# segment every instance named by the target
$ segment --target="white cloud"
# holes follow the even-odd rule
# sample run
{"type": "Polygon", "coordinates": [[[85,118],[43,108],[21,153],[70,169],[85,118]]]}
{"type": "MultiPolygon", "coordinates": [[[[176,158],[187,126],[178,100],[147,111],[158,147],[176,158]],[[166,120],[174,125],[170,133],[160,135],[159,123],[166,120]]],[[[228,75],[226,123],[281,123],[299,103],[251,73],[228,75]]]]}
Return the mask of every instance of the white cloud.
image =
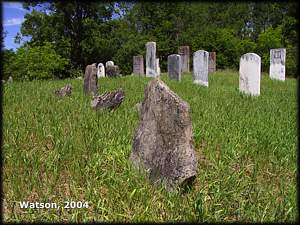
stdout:
{"type": "Polygon", "coordinates": [[[26,11],[26,12],[28,11],[24,9],[22,5],[22,3],[18,2],[3,2],[3,7],[6,8],[17,9],[22,11],[26,11]]]}
{"type": "Polygon", "coordinates": [[[13,26],[22,24],[22,23],[24,20],[24,18],[10,18],[12,19],[8,19],[4,21],[3,26],[13,26]]]}

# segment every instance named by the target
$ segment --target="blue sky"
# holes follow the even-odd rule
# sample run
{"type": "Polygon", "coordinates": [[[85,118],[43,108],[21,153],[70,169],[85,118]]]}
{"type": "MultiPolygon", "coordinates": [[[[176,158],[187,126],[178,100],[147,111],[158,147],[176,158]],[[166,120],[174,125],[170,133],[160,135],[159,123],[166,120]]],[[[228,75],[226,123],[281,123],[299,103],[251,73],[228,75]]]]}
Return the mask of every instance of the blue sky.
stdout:
{"type": "MultiPolygon", "coordinates": [[[[30,12],[30,11],[23,9],[22,4],[21,2],[3,2],[2,5],[2,10],[3,16],[2,20],[3,28],[3,32],[7,32],[7,34],[4,40],[4,47],[8,49],[15,49],[21,46],[18,44],[14,43],[14,39],[17,34],[20,30],[21,24],[24,20],[24,18],[25,14],[30,12]]],[[[28,38],[23,41],[30,39],[28,38]]]]}
{"type": "MultiPolygon", "coordinates": [[[[14,43],[15,36],[16,36],[18,32],[20,32],[21,25],[24,20],[24,15],[25,17],[26,13],[29,13],[33,10],[25,10],[22,6],[22,2],[5,2],[5,0],[2,4],[3,10],[2,9],[3,15],[2,21],[3,27],[3,32],[7,32],[7,34],[4,40],[4,47],[8,49],[12,49],[15,50],[22,45],[22,43],[28,40],[30,40],[30,37],[23,37],[23,42],[19,44],[14,43]]],[[[117,15],[113,15],[113,19],[117,19],[118,17],[117,15]]],[[[38,6],[34,8],[38,10],[40,9],[38,6]]]]}

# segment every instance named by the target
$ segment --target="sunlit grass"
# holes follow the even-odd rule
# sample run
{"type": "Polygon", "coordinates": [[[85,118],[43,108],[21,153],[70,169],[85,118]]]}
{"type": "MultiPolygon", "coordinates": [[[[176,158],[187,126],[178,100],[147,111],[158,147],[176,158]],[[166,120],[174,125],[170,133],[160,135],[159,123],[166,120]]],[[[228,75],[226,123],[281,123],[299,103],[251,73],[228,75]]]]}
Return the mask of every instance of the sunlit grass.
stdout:
{"type": "Polygon", "coordinates": [[[170,80],[166,75],[162,75],[162,80],[181,97],[190,104],[192,117],[195,147],[198,155],[202,155],[203,160],[199,160],[199,172],[192,190],[185,192],[177,191],[169,194],[163,187],[153,187],[144,176],[133,169],[128,161],[131,152],[133,135],[138,122],[138,114],[134,105],[143,100],[144,88],[150,78],[132,76],[114,79],[102,78],[98,81],[100,93],[123,87],[126,96],[124,101],[116,111],[95,113],[90,106],[90,98],[83,95],[82,80],[71,80],[16,82],[5,84],[3,92],[3,161],[4,220],[17,222],[22,221],[52,221],[63,222],[110,221],[131,222],[154,221],[202,221],[213,222],[232,221],[255,222],[294,222],[297,216],[296,199],[296,80],[288,79],[284,82],[270,80],[267,76],[262,76],[261,89],[261,96],[252,98],[238,93],[238,72],[224,71],[210,75],[208,88],[194,85],[190,74],[185,74],[181,82],[170,80]],[[65,200],[88,202],[89,209],[20,209],[19,201],[55,202],[62,206],[65,200]],[[69,82],[73,87],[72,97],[58,98],[53,95],[53,90],[61,87],[69,82]]]}

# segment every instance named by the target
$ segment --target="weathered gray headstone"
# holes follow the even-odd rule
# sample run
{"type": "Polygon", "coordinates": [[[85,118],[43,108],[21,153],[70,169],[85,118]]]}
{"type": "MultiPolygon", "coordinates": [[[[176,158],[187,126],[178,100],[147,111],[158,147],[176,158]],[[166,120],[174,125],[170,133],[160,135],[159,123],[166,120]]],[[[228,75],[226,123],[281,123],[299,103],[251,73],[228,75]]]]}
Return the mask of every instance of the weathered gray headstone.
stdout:
{"type": "Polygon", "coordinates": [[[54,91],[54,94],[58,96],[59,97],[70,96],[72,92],[72,88],[71,84],[67,84],[67,85],[61,88],[54,91]]]}
{"type": "Polygon", "coordinates": [[[120,74],[120,70],[118,66],[117,65],[109,66],[111,65],[107,66],[106,71],[106,76],[109,77],[118,77],[120,74]]]}
{"type": "Polygon", "coordinates": [[[260,89],[261,69],[261,57],[254,53],[247,53],[243,55],[240,59],[239,76],[240,76],[239,81],[239,91],[249,95],[258,96],[260,95],[260,89]]]}
{"type": "Polygon", "coordinates": [[[142,104],[139,124],[134,136],[132,153],[130,159],[136,167],[147,171],[150,179],[154,183],[162,181],[166,182],[167,190],[172,190],[180,184],[187,183],[195,178],[197,171],[197,159],[194,151],[192,125],[189,105],[184,101],[164,83],[157,78],[150,81],[145,89],[145,96],[142,104]]]}
{"type": "Polygon", "coordinates": [[[99,63],[97,67],[97,77],[100,78],[101,77],[105,77],[105,68],[103,64],[101,63],[99,63]]]}
{"type": "Polygon", "coordinates": [[[114,62],[112,61],[107,61],[105,65],[106,69],[108,66],[114,66],[114,62]]]}
{"type": "Polygon", "coordinates": [[[212,73],[216,71],[216,52],[209,52],[209,56],[208,69],[208,73],[212,73]]]}
{"type": "Polygon", "coordinates": [[[194,52],[193,57],[193,83],[208,87],[208,60],[209,54],[207,51],[201,50],[197,50],[199,51],[194,52]]]}
{"type": "Polygon", "coordinates": [[[271,49],[270,52],[270,62],[269,75],[271,79],[281,80],[284,81],[285,79],[285,67],[286,53],[286,49],[284,48],[280,48],[278,49],[271,49]]]}
{"type": "Polygon", "coordinates": [[[147,42],[146,45],[146,76],[149,77],[156,77],[157,75],[157,67],[156,62],[157,64],[156,55],[156,43],[154,42],[147,42]]]}
{"type": "Polygon", "coordinates": [[[181,80],[181,70],[182,72],[181,65],[182,67],[181,60],[181,56],[178,54],[173,54],[168,56],[168,74],[170,79],[173,79],[179,81],[181,80]]]}
{"type": "Polygon", "coordinates": [[[144,60],[142,55],[137,55],[139,56],[133,56],[133,74],[140,75],[144,75],[144,60]]]}
{"type": "Polygon", "coordinates": [[[157,76],[160,76],[161,70],[160,69],[159,58],[157,58],[156,61],[156,68],[157,76]]]}
{"type": "Polygon", "coordinates": [[[182,70],[183,74],[185,72],[190,72],[190,50],[189,46],[180,46],[178,50],[179,55],[181,56],[182,70]]]}
{"type": "Polygon", "coordinates": [[[95,95],[97,94],[98,87],[97,86],[98,81],[97,80],[97,72],[96,63],[93,63],[93,64],[86,66],[85,73],[83,88],[84,89],[84,93],[88,95],[90,94],[95,95]]]}

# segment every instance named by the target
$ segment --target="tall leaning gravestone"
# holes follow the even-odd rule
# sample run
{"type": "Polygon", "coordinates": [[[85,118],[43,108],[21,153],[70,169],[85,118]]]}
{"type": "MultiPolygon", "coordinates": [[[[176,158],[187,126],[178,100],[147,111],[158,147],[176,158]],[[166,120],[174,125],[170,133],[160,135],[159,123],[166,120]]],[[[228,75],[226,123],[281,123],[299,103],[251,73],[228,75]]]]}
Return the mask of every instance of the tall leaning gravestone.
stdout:
{"type": "Polygon", "coordinates": [[[146,76],[149,77],[156,77],[157,75],[157,67],[156,62],[157,64],[156,55],[156,43],[154,42],[147,42],[146,45],[146,76]]]}
{"type": "Polygon", "coordinates": [[[94,63],[90,65],[87,65],[85,71],[84,82],[83,86],[84,92],[86,95],[93,94],[91,95],[96,95],[97,93],[98,88],[97,85],[97,70],[96,63],[94,63]]]}
{"type": "Polygon", "coordinates": [[[208,87],[208,60],[209,54],[207,51],[201,50],[197,50],[199,51],[194,52],[193,57],[193,83],[208,87]]]}
{"type": "Polygon", "coordinates": [[[173,54],[168,56],[168,74],[170,79],[173,79],[179,81],[181,80],[181,73],[182,69],[181,67],[182,65],[181,60],[181,56],[178,54],[173,54]]]}
{"type": "Polygon", "coordinates": [[[284,48],[280,48],[278,49],[271,49],[270,52],[270,62],[269,75],[271,79],[281,80],[284,81],[285,79],[285,65],[286,53],[286,49],[284,48]]]}
{"type": "Polygon", "coordinates": [[[178,50],[178,54],[181,56],[181,60],[182,66],[181,66],[183,74],[185,72],[190,72],[190,50],[189,46],[180,46],[178,50]]]}
{"type": "Polygon", "coordinates": [[[188,183],[195,178],[197,171],[197,160],[193,144],[193,140],[192,125],[189,105],[184,101],[158,78],[150,81],[145,89],[145,96],[141,108],[139,124],[134,136],[132,153],[130,159],[137,168],[141,168],[147,171],[150,179],[154,183],[163,181],[166,182],[167,189],[171,191],[177,186],[183,183],[188,183]]]}
{"type": "Polygon", "coordinates": [[[254,53],[247,53],[243,55],[242,56],[240,60],[239,75],[240,76],[239,81],[239,91],[249,95],[258,96],[260,95],[260,89],[261,69],[261,57],[254,53]]]}

